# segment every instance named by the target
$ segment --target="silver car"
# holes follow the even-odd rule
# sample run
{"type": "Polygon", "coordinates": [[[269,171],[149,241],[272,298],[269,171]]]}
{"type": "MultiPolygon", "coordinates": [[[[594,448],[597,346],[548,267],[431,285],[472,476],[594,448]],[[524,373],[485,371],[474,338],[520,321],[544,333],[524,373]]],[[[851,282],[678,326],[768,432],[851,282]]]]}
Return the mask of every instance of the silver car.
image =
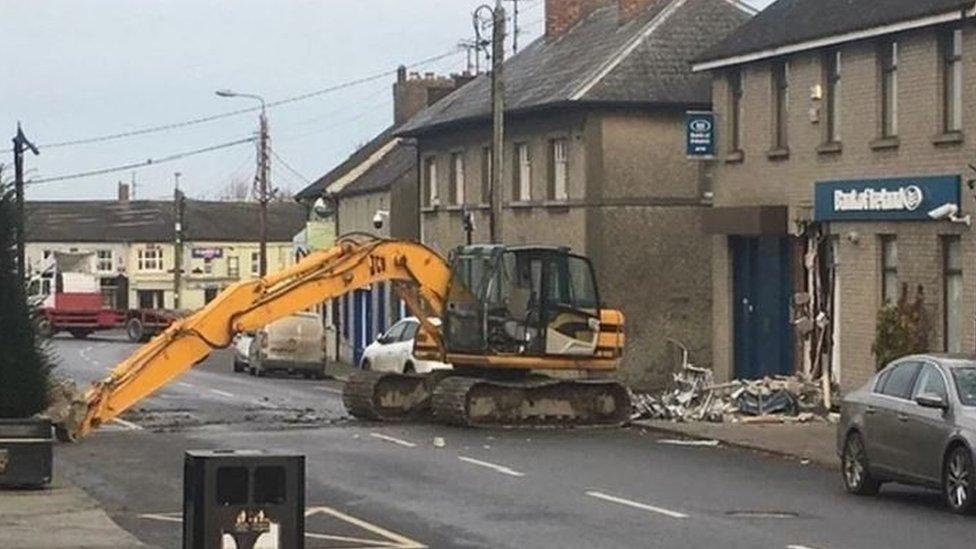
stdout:
{"type": "Polygon", "coordinates": [[[843,398],[837,441],[845,486],[849,492],[860,495],[875,495],[884,482],[897,482],[941,489],[949,510],[960,514],[972,512],[976,506],[976,472],[974,468],[974,450],[976,446],[976,355],[940,355],[908,356],[893,362],[872,378],[865,386],[843,398]]]}

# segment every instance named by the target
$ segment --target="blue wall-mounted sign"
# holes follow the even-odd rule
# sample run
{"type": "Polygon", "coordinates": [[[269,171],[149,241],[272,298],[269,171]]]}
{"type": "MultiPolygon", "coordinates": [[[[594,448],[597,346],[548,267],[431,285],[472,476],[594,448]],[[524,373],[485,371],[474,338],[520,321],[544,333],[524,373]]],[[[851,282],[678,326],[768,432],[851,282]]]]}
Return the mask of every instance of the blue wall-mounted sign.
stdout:
{"type": "Polygon", "coordinates": [[[953,204],[961,208],[961,175],[927,176],[896,178],[851,180],[818,182],[815,191],[815,217],[816,221],[873,220],[931,220],[929,212],[946,204],[953,204]]]}
{"type": "Polygon", "coordinates": [[[716,151],[716,133],[715,116],[714,112],[694,111],[689,111],[686,115],[685,129],[686,133],[686,152],[688,157],[698,159],[710,159],[715,157],[716,151]]]}

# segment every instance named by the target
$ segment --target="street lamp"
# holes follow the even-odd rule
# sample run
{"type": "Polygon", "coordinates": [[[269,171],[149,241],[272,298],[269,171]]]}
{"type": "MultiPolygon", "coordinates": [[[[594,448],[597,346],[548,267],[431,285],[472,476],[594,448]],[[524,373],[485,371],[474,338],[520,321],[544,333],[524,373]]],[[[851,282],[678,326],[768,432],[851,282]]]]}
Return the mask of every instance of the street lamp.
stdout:
{"type": "Polygon", "coordinates": [[[266,113],[266,102],[262,96],[256,94],[242,93],[227,89],[220,89],[215,92],[217,96],[225,98],[234,98],[238,97],[252,99],[259,101],[261,105],[260,124],[260,133],[258,157],[258,167],[256,177],[258,185],[258,199],[260,207],[260,216],[259,225],[260,231],[259,258],[259,273],[263,278],[267,273],[267,207],[269,200],[268,178],[270,170],[269,139],[268,123],[266,113]]]}

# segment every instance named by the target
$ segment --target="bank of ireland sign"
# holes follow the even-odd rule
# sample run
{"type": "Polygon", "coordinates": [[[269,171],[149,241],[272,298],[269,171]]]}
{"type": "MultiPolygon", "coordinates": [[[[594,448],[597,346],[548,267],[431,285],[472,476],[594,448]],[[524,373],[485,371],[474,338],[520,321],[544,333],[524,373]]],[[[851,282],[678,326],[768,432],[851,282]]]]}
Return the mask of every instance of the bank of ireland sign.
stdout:
{"type": "Polygon", "coordinates": [[[688,157],[698,159],[709,159],[714,158],[716,151],[715,115],[711,112],[697,111],[689,111],[686,115],[685,129],[686,133],[686,153],[688,157]]]}
{"type": "Polygon", "coordinates": [[[817,221],[870,220],[931,220],[929,212],[947,204],[953,204],[960,208],[961,176],[919,176],[921,177],[827,181],[817,183],[815,193],[815,217],[817,221]]]}

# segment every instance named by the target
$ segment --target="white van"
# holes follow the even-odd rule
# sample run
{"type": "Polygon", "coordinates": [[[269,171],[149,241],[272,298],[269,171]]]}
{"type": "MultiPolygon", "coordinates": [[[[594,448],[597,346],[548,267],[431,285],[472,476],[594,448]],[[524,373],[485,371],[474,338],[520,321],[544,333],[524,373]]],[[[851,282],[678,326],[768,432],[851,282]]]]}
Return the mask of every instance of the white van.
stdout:
{"type": "Polygon", "coordinates": [[[325,350],[326,340],[321,316],[317,313],[301,312],[279,320],[263,328],[253,335],[241,334],[235,343],[234,371],[248,371],[252,375],[263,376],[272,371],[280,371],[294,374],[301,373],[305,378],[324,379],[326,362],[325,350]]]}

